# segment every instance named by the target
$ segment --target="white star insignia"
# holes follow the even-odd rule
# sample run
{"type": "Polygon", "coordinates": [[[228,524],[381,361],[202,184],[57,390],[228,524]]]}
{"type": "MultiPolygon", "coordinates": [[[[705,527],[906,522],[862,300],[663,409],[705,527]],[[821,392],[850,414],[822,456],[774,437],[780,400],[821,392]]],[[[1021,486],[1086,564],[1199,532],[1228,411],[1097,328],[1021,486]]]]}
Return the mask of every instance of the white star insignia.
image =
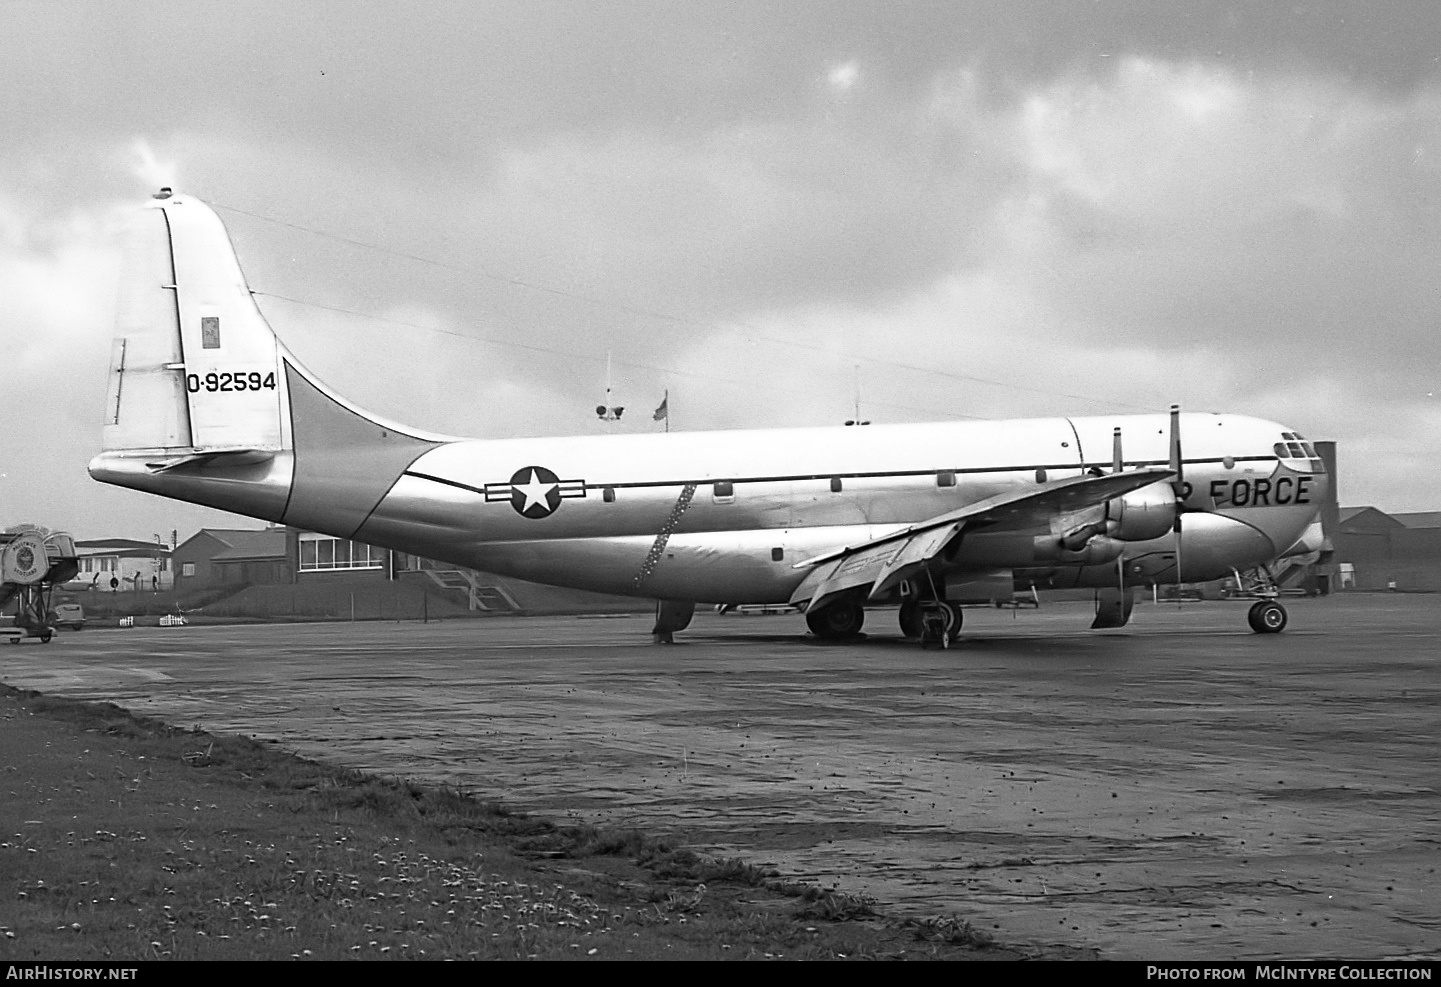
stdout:
{"type": "Polygon", "coordinates": [[[557,481],[548,483],[538,480],[535,469],[531,469],[528,483],[514,485],[514,489],[522,493],[525,499],[524,504],[521,508],[522,513],[529,510],[534,506],[540,506],[548,511],[550,507],[548,500],[548,495],[560,485],[557,481]]]}

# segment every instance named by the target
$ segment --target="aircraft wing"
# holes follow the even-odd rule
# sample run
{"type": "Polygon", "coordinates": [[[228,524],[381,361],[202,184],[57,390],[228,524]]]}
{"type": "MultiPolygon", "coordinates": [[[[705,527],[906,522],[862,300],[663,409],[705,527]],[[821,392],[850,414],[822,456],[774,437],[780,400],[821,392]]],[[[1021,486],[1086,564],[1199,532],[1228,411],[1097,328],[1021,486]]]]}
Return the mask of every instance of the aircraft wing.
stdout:
{"type": "Polygon", "coordinates": [[[1173,475],[1167,468],[1146,468],[1105,475],[1068,478],[1022,490],[1004,493],[934,517],[891,534],[798,562],[795,567],[812,569],[789,599],[794,606],[804,604],[807,611],[820,608],[840,593],[870,584],[869,598],[880,596],[902,580],[921,571],[933,559],[942,553],[963,529],[990,528],[996,530],[1012,530],[1048,526],[1052,520],[1090,508],[1173,475]]]}

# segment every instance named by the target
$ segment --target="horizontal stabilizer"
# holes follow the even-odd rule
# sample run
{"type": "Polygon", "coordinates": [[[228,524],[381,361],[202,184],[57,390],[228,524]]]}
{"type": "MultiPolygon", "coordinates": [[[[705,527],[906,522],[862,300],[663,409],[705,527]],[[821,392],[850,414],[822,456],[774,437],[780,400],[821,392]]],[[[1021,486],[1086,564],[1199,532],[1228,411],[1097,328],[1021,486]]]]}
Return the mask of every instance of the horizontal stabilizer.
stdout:
{"type": "Polygon", "coordinates": [[[210,468],[219,468],[249,466],[273,460],[276,454],[274,450],[236,449],[187,454],[160,459],[146,461],[146,468],[155,473],[200,471],[210,468]]]}

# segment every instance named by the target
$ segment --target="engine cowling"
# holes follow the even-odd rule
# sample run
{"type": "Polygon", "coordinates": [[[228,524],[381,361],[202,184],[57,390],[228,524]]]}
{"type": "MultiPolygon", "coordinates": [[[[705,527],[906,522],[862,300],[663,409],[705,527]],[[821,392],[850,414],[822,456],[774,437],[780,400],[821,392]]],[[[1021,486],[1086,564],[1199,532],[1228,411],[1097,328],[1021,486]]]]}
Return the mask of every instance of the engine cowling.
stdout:
{"type": "Polygon", "coordinates": [[[1178,511],[1176,495],[1169,481],[1159,481],[1107,502],[1106,535],[1124,541],[1145,541],[1165,536],[1173,530],[1178,511]]]}
{"type": "Polygon", "coordinates": [[[1038,536],[1033,539],[1033,559],[1038,562],[1052,562],[1066,564],[1095,565],[1111,562],[1123,554],[1126,546],[1123,542],[1103,534],[1091,534],[1080,540],[1079,536],[1071,539],[1076,548],[1067,547],[1066,540],[1052,536],[1038,536]]]}

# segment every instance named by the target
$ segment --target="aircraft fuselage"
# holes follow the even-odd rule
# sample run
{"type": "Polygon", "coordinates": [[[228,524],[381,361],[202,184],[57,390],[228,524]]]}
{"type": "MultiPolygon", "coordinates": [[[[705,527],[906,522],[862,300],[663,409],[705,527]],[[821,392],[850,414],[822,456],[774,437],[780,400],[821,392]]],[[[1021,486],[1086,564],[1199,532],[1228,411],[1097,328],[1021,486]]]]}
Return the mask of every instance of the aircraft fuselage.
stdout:
{"type": "Polygon", "coordinates": [[[1235,415],[1173,414],[527,439],[462,439],[425,433],[360,411],[305,371],[275,335],[254,302],[222,223],[204,203],[163,190],[137,218],[122,274],[102,452],[89,466],[95,479],[485,571],[563,586],[688,603],[804,603],[809,617],[834,603],[853,616],[863,601],[957,600],[967,582],[1007,580],[1022,587],[1117,586],[1212,579],[1273,560],[1294,547],[1316,518],[1328,479],[1312,447],[1277,423],[1235,415]]]}
{"type": "MultiPolygon", "coordinates": [[[[400,470],[385,470],[369,479],[382,497],[341,511],[366,463],[308,469],[305,446],[262,466],[226,467],[180,474],[94,469],[98,478],[495,573],[594,591],[724,603],[784,602],[806,573],[794,564],[842,545],[856,544],[999,493],[1108,468],[1112,429],[1122,428],[1128,467],[1166,464],[1166,415],[585,437],[452,441],[435,444],[400,470]]],[[[1180,577],[1191,582],[1212,579],[1273,559],[1296,541],[1314,518],[1327,479],[1310,460],[1276,456],[1282,425],[1235,415],[1186,414],[1180,577]]],[[[1064,559],[1036,546],[1050,540],[1048,530],[991,532],[967,532],[948,563],[960,572],[1013,570],[1017,585],[1044,588],[1116,585],[1117,559],[1064,559]]],[[[1176,537],[1169,535],[1123,546],[1128,583],[1176,582],[1176,537]]]]}

